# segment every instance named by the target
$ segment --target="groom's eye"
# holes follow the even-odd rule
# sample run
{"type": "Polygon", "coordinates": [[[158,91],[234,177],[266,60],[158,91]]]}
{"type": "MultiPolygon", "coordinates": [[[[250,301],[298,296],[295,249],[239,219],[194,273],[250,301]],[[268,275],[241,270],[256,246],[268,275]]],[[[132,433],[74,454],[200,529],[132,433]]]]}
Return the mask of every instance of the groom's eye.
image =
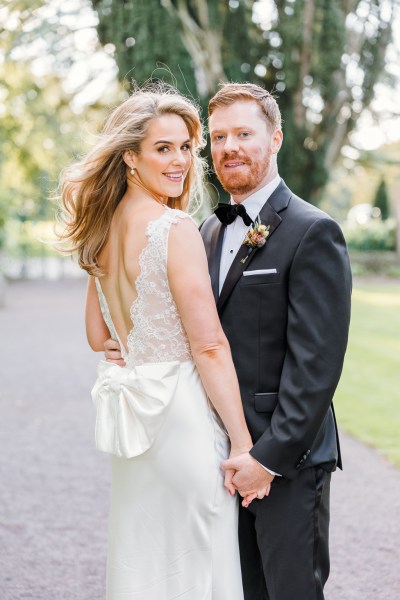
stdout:
{"type": "Polygon", "coordinates": [[[220,141],[222,140],[224,136],[221,134],[215,134],[213,137],[213,141],[220,141]]]}

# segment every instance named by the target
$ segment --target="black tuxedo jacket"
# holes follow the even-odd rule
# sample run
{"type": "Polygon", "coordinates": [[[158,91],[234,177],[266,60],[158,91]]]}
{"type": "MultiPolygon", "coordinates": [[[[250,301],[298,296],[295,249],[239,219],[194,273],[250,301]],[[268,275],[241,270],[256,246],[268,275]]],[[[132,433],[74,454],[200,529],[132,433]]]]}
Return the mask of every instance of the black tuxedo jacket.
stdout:
{"type": "Polygon", "coordinates": [[[269,226],[269,234],[265,246],[252,251],[243,264],[242,260],[248,253],[248,247],[242,245],[232,264],[220,294],[218,294],[219,269],[224,227],[213,214],[201,225],[201,233],[206,247],[212,284],[222,325],[229,341],[239,381],[245,414],[254,445],[250,453],[264,465],[290,479],[295,477],[301,469],[320,464],[330,471],[341,465],[339,443],[332,399],[341,374],[347,342],[350,316],[351,272],[345,243],[340,227],[328,215],[294,195],[282,181],[260,211],[261,222],[269,226]],[[243,275],[254,270],[270,270],[266,273],[243,275]]]}

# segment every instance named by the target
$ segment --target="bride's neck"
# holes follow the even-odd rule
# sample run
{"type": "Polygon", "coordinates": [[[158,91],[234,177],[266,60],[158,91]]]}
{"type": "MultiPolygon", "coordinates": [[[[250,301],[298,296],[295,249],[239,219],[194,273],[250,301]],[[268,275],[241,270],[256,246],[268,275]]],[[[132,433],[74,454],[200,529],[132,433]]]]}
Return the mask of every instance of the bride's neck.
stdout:
{"type": "Polygon", "coordinates": [[[129,200],[136,201],[140,200],[144,200],[166,205],[168,201],[168,197],[157,194],[142,184],[140,180],[136,180],[131,176],[127,176],[127,189],[125,193],[125,197],[129,200]]]}

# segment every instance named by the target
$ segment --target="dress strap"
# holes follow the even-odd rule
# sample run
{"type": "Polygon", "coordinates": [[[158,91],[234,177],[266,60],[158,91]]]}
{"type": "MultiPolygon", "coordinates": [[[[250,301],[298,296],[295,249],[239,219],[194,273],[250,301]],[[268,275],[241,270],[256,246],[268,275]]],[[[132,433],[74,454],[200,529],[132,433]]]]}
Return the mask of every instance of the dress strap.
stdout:
{"type": "Polygon", "coordinates": [[[109,330],[111,338],[119,343],[121,350],[122,357],[125,359],[127,357],[127,353],[123,344],[118,334],[111,317],[107,301],[102,289],[99,279],[95,276],[95,282],[98,295],[99,299],[100,308],[105,322],[109,330]]]}

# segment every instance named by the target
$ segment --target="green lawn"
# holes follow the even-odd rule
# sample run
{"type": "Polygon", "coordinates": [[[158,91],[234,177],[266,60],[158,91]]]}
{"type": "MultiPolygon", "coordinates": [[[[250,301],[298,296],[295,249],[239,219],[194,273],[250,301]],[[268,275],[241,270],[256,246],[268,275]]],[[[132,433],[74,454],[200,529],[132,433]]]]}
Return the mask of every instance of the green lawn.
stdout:
{"type": "Polygon", "coordinates": [[[356,285],[353,291],[352,320],[349,344],[346,356],[344,370],[335,398],[335,404],[339,425],[360,440],[375,447],[393,462],[400,466],[400,283],[392,284],[374,284],[365,283],[356,285]]]}

